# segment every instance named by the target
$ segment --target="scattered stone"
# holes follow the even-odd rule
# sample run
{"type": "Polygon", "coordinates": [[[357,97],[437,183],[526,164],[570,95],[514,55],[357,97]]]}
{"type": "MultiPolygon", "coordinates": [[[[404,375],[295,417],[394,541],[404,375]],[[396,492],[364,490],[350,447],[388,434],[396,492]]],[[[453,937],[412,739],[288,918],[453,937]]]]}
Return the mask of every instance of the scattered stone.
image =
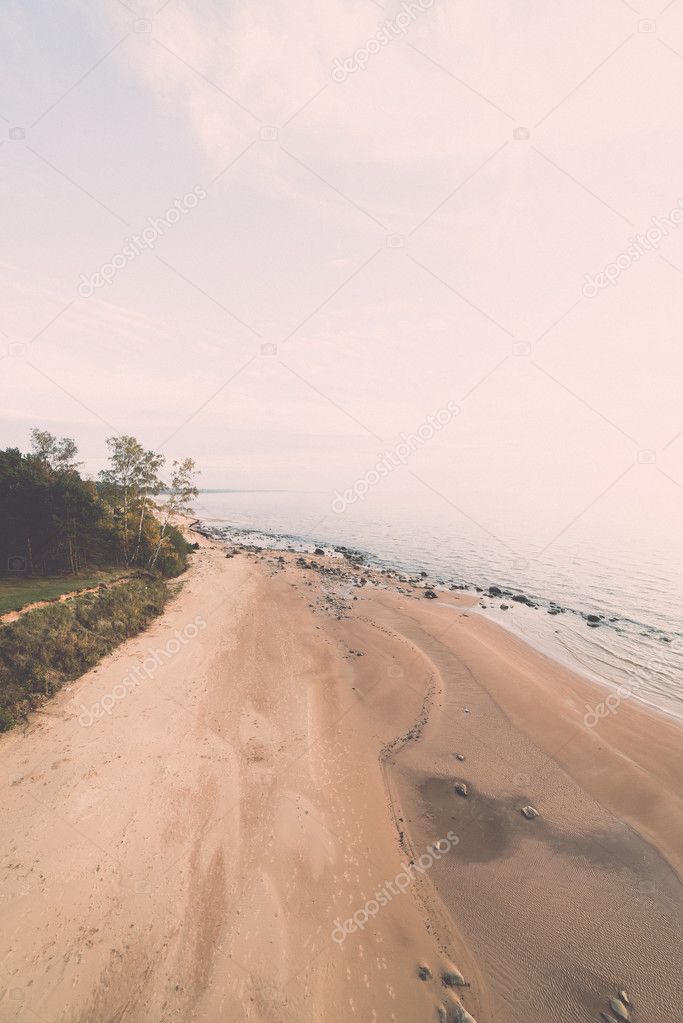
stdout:
{"type": "Polygon", "coordinates": [[[610,1000],[610,1006],[615,1015],[622,1020],[626,1021],[630,1020],[630,1012],[626,1005],[618,998],[612,997],[610,1000]]]}
{"type": "Polygon", "coordinates": [[[596,623],[600,621],[600,616],[599,616],[595,614],[588,614],[586,617],[587,622],[592,623],[596,623]]]}
{"type": "Polygon", "coordinates": [[[531,805],[526,805],[520,810],[524,817],[530,820],[537,818],[539,816],[539,812],[531,805]]]}
{"type": "Polygon", "coordinates": [[[449,988],[458,987],[469,986],[460,972],[454,968],[450,968],[450,969],[442,971],[441,978],[443,985],[449,988]]]}
{"type": "Polygon", "coordinates": [[[468,788],[466,784],[462,782],[459,782],[454,785],[454,789],[457,794],[466,799],[468,795],[468,788]]]}
{"type": "Polygon", "coordinates": [[[461,1003],[454,999],[454,1000],[448,1003],[448,1007],[449,1015],[446,1017],[454,1023],[477,1023],[474,1019],[461,1003]]]}
{"type": "Polygon", "coordinates": [[[424,592],[424,597],[428,599],[437,599],[437,594],[431,589],[426,589],[424,592]]]}
{"type": "Polygon", "coordinates": [[[425,964],[420,964],[417,971],[419,979],[425,982],[432,979],[432,973],[429,967],[425,964]]]}
{"type": "Polygon", "coordinates": [[[463,761],[465,760],[465,756],[462,754],[457,752],[456,757],[459,761],[463,761]]]}
{"type": "Polygon", "coordinates": [[[619,998],[626,1006],[632,1007],[632,1003],[629,996],[625,990],[621,990],[617,993],[619,998]]]}
{"type": "Polygon", "coordinates": [[[437,1016],[439,1023],[448,1023],[448,1015],[447,1011],[445,1007],[440,1005],[437,1009],[437,1016]]]}
{"type": "Polygon", "coordinates": [[[314,551],[314,555],[320,556],[324,556],[325,552],[322,548],[318,547],[316,547],[314,551]]]}
{"type": "Polygon", "coordinates": [[[502,596],[502,590],[498,586],[490,585],[488,590],[489,596],[498,596],[498,597],[502,596]]]}
{"type": "Polygon", "coordinates": [[[507,604],[501,604],[500,607],[500,609],[505,610],[509,609],[509,605],[507,604]]]}
{"type": "Polygon", "coordinates": [[[607,1023],[618,1023],[618,1021],[610,1014],[602,1010],[600,1014],[603,1020],[607,1023]]]}

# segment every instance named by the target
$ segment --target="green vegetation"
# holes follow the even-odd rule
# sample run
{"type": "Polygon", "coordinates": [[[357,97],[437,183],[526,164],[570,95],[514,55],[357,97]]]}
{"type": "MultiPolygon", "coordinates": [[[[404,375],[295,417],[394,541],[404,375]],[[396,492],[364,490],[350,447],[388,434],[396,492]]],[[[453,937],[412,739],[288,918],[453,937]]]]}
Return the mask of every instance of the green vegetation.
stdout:
{"type": "Polygon", "coordinates": [[[0,450],[0,575],[16,578],[45,577],[68,574],[73,576],[113,567],[139,567],[175,576],[185,568],[188,546],[169,522],[175,514],[190,511],[190,502],[196,495],[194,462],[189,458],[173,462],[167,482],[159,475],[166,461],[162,455],[145,449],[133,436],[108,437],[109,466],[100,472],[97,481],[81,478],[75,442],[70,438],[59,439],[46,431],[32,430],[32,450],[25,455],[16,448],[0,450]],[[161,504],[156,508],[151,498],[163,493],[161,504]]]}
{"type": "Polygon", "coordinates": [[[55,600],[64,594],[95,587],[101,584],[111,582],[128,574],[124,569],[113,569],[86,573],[78,576],[30,577],[10,577],[0,578],[0,615],[19,610],[27,605],[43,601],[55,600]]]}
{"type": "Polygon", "coordinates": [[[161,476],[166,457],[145,448],[131,435],[108,437],[109,463],[96,480],[81,477],[75,442],[70,438],[57,438],[47,431],[35,429],[31,433],[31,452],[23,453],[17,448],[0,449],[0,613],[96,585],[123,576],[137,576],[121,584],[26,612],[16,622],[0,625],[0,731],[5,730],[40,701],[91,667],[119,643],[143,629],[162,610],[171,590],[164,579],[178,576],[186,568],[188,555],[194,548],[170,522],[176,514],[191,512],[191,501],[197,494],[193,459],[173,460],[167,479],[161,476]]]}
{"type": "Polygon", "coordinates": [[[140,632],[161,612],[172,593],[171,586],[162,579],[149,577],[129,580],[117,586],[30,611],[16,621],[0,628],[0,731],[5,731],[65,684],[83,674],[120,643],[140,632]]]}

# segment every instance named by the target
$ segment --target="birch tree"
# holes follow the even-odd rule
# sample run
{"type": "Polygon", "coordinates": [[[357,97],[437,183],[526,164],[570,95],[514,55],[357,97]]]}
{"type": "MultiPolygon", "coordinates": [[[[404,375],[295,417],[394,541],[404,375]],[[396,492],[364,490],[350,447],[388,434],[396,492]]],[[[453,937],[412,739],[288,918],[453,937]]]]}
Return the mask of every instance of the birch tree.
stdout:
{"type": "Polygon", "coordinates": [[[167,498],[163,508],[163,516],[159,539],[155,550],[149,562],[149,568],[153,569],[157,561],[171,518],[175,515],[192,511],[191,503],[192,499],[198,496],[198,490],[195,484],[195,479],[198,473],[195,467],[195,461],[189,457],[180,461],[174,460],[172,464],[172,474],[167,498]]]}
{"type": "Polygon", "coordinates": [[[138,529],[135,551],[132,560],[134,564],[140,555],[144,518],[147,511],[149,498],[160,493],[163,485],[159,477],[159,473],[165,462],[165,457],[151,450],[144,452],[138,467],[136,483],[139,490],[138,496],[139,506],[138,529]]]}
{"type": "Polygon", "coordinates": [[[99,477],[105,491],[109,490],[114,503],[120,504],[119,516],[123,562],[127,568],[130,563],[130,533],[129,518],[132,504],[137,493],[137,484],[140,465],[146,453],[138,441],[129,434],[107,438],[106,442],[109,448],[110,467],[100,472],[99,477]]]}

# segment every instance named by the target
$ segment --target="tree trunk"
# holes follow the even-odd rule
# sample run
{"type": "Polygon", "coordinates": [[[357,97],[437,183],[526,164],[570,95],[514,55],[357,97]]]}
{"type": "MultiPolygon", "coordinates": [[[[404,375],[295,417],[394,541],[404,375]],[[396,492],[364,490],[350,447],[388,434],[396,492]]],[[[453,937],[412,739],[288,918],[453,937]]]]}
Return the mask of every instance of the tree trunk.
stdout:
{"type": "Polygon", "coordinates": [[[138,531],[136,547],[132,561],[135,563],[138,557],[141,543],[141,539],[144,515],[146,505],[147,493],[145,492],[143,496],[138,527],[138,531]]]}
{"type": "Polygon", "coordinates": [[[150,569],[154,569],[166,531],[170,516],[167,516],[163,524],[158,544],[149,564],[150,569]]]}

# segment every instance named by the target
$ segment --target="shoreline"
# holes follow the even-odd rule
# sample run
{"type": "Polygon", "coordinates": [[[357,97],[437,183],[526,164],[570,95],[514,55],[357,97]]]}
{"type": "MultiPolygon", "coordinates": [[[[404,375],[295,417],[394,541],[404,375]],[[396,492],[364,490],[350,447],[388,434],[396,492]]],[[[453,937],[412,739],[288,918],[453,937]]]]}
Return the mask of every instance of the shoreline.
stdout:
{"type": "MultiPolygon", "coordinates": [[[[629,688],[629,695],[621,699],[630,699],[656,713],[683,723],[683,706],[673,705],[670,697],[662,697],[662,702],[634,693],[634,689],[642,687],[643,680],[637,674],[637,668],[627,674],[630,683],[618,682],[591,671],[573,654],[562,650],[559,643],[554,643],[549,636],[535,636],[526,623],[518,626],[508,619],[486,612],[491,610],[483,604],[483,599],[517,599],[518,595],[526,596],[521,589],[503,589],[493,597],[486,588],[467,583],[450,587],[446,592],[460,592],[481,602],[476,612],[542,654],[583,678],[595,686],[609,690],[608,696],[624,687],[629,688]]],[[[229,540],[220,535],[221,529],[228,528],[238,535],[254,534],[284,542],[293,541],[305,548],[326,547],[338,553],[350,549],[328,541],[317,541],[308,537],[262,531],[249,527],[236,526],[223,519],[198,519],[191,524],[196,528],[195,532],[210,540],[274,554],[292,548],[254,547],[239,540],[229,540]],[[207,524],[212,522],[228,524],[225,526],[207,524]]],[[[410,569],[388,562],[366,549],[353,552],[361,555],[367,569],[376,571],[389,570],[394,574],[407,576],[421,584],[419,567],[410,569]]],[[[585,622],[589,613],[560,605],[544,596],[541,609],[559,609],[562,613],[566,612],[585,622]]],[[[664,651],[672,649],[678,652],[683,648],[683,639],[677,638],[664,651]]],[[[600,628],[613,628],[610,622],[601,622],[600,628]]],[[[542,598],[532,597],[529,602],[533,608],[533,600],[542,598]]],[[[658,631],[653,625],[645,627],[658,631]]]]}
{"type": "MultiPolygon", "coordinates": [[[[516,638],[540,654],[580,677],[590,684],[598,689],[606,689],[611,693],[616,692],[627,684],[618,683],[591,673],[582,665],[573,661],[571,656],[562,657],[558,651],[551,649],[549,644],[544,645],[543,641],[525,633],[523,628],[516,629],[513,625],[487,614],[485,608],[477,608],[472,611],[516,638]]],[[[679,723],[683,725],[683,709],[679,711],[673,707],[661,705],[631,692],[622,698],[631,700],[645,708],[650,712],[679,723]]]]}
{"type": "Polygon", "coordinates": [[[205,536],[185,521],[199,545],[178,596],[146,632],[118,648],[93,670],[61,691],[29,725],[0,738],[1,783],[6,822],[3,863],[0,1019],[21,1019],[24,1011],[76,1023],[122,1020],[303,1022],[345,1019],[430,1020],[532,1023],[558,1018],[587,1023],[609,1010],[608,999],[624,987],[635,1001],[634,1023],[674,1019],[683,1004],[683,987],[674,957],[683,898],[679,879],[683,864],[681,728],[628,701],[592,730],[580,723],[580,697],[599,689],[476,612],[474,595],[445,591],[432,601],[391,574],[342,558],[240,549],[205,536]],[[102,701],[131,669],[198,619],[206,623],[144,682],[88,727],[78,723],[78,707],[102,701]],[[458,842],[394,895],[393,884],[450,832],[458,842]],[[339,944],[332,937],[335,921],[361,921],[339,944]],[[526,803],[538,809],[539,819],[527,821],[519,811],[526,803]]]}

